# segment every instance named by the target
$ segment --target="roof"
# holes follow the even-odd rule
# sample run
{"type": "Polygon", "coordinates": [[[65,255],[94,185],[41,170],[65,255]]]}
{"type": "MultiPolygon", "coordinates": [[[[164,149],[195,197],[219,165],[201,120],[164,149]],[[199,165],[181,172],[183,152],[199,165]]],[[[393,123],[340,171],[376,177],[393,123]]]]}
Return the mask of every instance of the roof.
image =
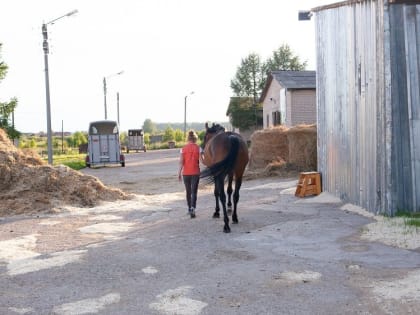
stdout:
{"type": "Polygon", "coordinates": [[[259,102],[263,102],[267,94],[269,88],[273,79],[277,81],[281,86],[287,89],[303,89],[316,89],[316,71],[303,71],[281,70],[277,70],[270,73],[265,84],[264,90],[262,91],[261,96],[259,102]]]}
{"type": "Polygon", "coordinates": [[[265,98],[269,88],[273,79],[277,81],[281,86],[287,89],[316,89],[316,71],[298,71],[282,70],[277,71],[272,71],[269,76],[267,80],[266,84],[260,98],[261,103],[265,98]]]}
{"type": "Polygon", "coordinates": [[[284,88],[293,89],[312,89],[316,88],[316,71],[272,71],[271,74],[275,80],[279,82],[284,88]]]}
{"type": "MultiPolygon", "coordinates": [[[[316,12],[331,9],[337,8],[339,7],[352,5],[354,4],[368,2],[368,0],[345,0],[347,1],[342,1],[326,5],[316,7],[311,9],[312,12],[316,12]]],[[[419,4],[419,0],[389,0],[390,5],[391,4],[419,4]]]]}

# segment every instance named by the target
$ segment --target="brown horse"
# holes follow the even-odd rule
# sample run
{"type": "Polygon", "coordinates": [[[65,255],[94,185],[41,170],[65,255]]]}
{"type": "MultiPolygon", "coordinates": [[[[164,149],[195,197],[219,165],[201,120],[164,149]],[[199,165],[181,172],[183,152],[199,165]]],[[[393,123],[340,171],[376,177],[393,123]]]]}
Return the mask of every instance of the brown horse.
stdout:
{"type": "Polygon", "coordinates": [[[215,213],[213,215],[214,218],[220,218],[219,198],[222,205],[224,218],[224,232],[229,234],[230,230],[228,214],[227,210],[232,210],[232,206],[231,197],[233,192],[233,208],[232,219],[233,223],[238,223],[237,210],[237,206],[239,199],[239,192],[242,182],[242,178],[249,159],[247,144],[240,135],[234,132],[225,132],[224,127],[214,124],[209,128],[206,122],[206,132],[203,143],[204,151],[203,163],[208,167],[200,173],[200,178],[208,178],[215,183],[214,193],[216,201],[215,213]],[[224,190],[224,186],[226,175],[228,178],[228,185],[227,189],[228,199],[227,208],[226,205],[226,195],[224,190]],[[235,180],[235,187],[233,191],[232,186],[233,180],[235,180]]]}

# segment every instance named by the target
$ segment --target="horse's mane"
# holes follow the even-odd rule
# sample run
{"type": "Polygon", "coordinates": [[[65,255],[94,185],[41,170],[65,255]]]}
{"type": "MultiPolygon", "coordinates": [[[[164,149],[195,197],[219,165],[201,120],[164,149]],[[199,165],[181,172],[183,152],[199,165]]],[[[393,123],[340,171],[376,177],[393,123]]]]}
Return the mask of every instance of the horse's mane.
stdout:
{"type": "Polygon", "coordinates": [[[207,129],[206,127],[206,129],[208,133],[216,133],[220,131],[225,131],[225,129],[222,125],[213,123],[211,127],[208,127],[207,122],[206,124],[207,129]]]}

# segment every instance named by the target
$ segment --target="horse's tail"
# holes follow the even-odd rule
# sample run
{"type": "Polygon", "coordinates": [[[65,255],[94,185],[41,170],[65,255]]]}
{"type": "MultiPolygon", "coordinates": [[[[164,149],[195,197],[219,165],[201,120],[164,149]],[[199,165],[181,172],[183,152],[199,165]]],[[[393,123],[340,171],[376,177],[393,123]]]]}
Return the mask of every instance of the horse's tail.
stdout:
{"type": "Polygon", "coordinates": [[[240,143],[238,137],[234,135],[229,135],[228,139],[229,138],[231,146],[229,151],[224,159],[210,166],[203,170],[200,174],[200,178],[206,178],[211,177],[209,181],[214,181],[214,178],[218,176],[223,176],[223,178],[234,169],[236,160],[238,155],[240,143]]]}

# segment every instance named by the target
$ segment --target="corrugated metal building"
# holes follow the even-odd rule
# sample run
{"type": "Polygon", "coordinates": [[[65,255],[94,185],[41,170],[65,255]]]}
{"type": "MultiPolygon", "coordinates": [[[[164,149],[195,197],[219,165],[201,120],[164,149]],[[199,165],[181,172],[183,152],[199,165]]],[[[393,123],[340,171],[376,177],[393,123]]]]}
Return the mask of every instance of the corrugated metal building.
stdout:
{"type": "Polygon", "coordinates": [[[318,169],[322,173],[323,190],[331,192],[343,200],[359,205],[371,212],[393,214],[398,210],[413,211],[420,212],[420,1],[394,0],[349,0],[311,9],[315,16],[317,52],[318,169]]]}

